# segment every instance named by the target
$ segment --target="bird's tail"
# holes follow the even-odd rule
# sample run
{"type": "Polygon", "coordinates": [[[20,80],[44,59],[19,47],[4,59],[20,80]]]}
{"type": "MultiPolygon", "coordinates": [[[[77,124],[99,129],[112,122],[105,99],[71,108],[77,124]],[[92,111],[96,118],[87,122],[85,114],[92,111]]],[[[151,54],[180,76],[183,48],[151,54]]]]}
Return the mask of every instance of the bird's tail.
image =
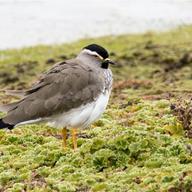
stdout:
{"type": "Polygon", "coordinates": [[[4,123],[2,119],[0,119],[0,129],[2,129],[6,128],[10,129],[10,130],[14,128],[14,125],[8,124],[9,123],[4,123]]]}

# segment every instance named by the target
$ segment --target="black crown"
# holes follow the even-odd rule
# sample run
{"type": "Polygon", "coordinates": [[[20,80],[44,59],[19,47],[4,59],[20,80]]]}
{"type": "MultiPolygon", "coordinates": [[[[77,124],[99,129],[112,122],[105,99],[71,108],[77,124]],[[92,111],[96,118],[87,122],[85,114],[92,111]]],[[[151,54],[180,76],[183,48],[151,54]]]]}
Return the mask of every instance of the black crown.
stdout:
{"type": "Polygon", "coordinates": [[[109,57],[109,55],[106,49],[101,46],[100,46],[96,44],[91,44],[87,46],[82,49],[87,49],[93,51],[94,51],[99,54],[99,55],[103,57],[103,59],[105,59],[109,57]]]}

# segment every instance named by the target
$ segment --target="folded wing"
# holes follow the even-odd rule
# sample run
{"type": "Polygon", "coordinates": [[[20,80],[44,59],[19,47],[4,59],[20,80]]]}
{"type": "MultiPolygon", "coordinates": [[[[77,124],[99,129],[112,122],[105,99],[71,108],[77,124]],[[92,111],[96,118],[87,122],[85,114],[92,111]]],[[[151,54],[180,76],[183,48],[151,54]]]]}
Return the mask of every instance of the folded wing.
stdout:
{"type": "Polygon", "coordinates": [[[33,87],[25,92],[24,98],[17,102],[0,107],[0,109],[8,112],[7,116],[3,118],[3,122],[15,125],[22,122],[39,119],[40,118],[45,118],[75,108],[90,102],[97,98],[104,89],[104,80],[99,72],[100,71],[96,72],[91,66],[86,66],[79,61],[75,60],[69,60],[71,61],[61,63],[55,66],[45,74],[41,78],[33,87]]]}

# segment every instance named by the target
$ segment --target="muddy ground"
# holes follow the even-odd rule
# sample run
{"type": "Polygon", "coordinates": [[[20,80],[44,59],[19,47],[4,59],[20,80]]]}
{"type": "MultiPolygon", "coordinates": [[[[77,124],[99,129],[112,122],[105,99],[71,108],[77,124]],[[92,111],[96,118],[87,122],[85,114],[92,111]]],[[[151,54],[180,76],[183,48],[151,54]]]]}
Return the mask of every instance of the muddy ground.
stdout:
{"type": "MultiPolygon", "coordinates": [[[[100,120],[96,122],[88,129],[79,133],[78,149],[75,153],[71,148],[71,140],[68,141],[69,149],[63,152],[59,131],[43,125],[31,125],[19,127],[10,132],[2,130],[0,132],[0,171],[0,191],[131,191],[167,191],[171,192],[184,191],[192,191],[192,42],[191,37],[192,27],[184,27],[173,31],[158,34],[148,33],[141,35],[127,35],[115,37],[107,37],[96,39],[87,39],[69,45],[49,46],[40,46],[18,50],[0,51],[0,89],[26,89],[32,85],[42,72],[48,69],[56,62],[74,57],[82,47],[89,43],[95,42],[103,45],[111,51],[109,56],[118,64],[112,68],[114,76],[113,91],[108,108],[100,120]]],[[[1,90],[0,95],[1,104],[17,100],[17,97],[7,96],[1,90]]]]}

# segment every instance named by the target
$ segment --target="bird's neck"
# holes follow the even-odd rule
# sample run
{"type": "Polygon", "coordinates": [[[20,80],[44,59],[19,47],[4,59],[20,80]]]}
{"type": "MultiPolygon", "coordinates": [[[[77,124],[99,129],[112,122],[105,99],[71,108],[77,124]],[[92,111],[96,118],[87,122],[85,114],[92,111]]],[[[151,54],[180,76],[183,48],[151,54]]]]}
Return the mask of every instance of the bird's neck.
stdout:
{"type": "Polygon", "coordinates": [[[101,64],[98,60],[93,58],[90,56],[86,55],[82,53],[80,53],[77,57],[77,59],[86,64],[89,64],[96,67],[100,66],[101,64]]]}

